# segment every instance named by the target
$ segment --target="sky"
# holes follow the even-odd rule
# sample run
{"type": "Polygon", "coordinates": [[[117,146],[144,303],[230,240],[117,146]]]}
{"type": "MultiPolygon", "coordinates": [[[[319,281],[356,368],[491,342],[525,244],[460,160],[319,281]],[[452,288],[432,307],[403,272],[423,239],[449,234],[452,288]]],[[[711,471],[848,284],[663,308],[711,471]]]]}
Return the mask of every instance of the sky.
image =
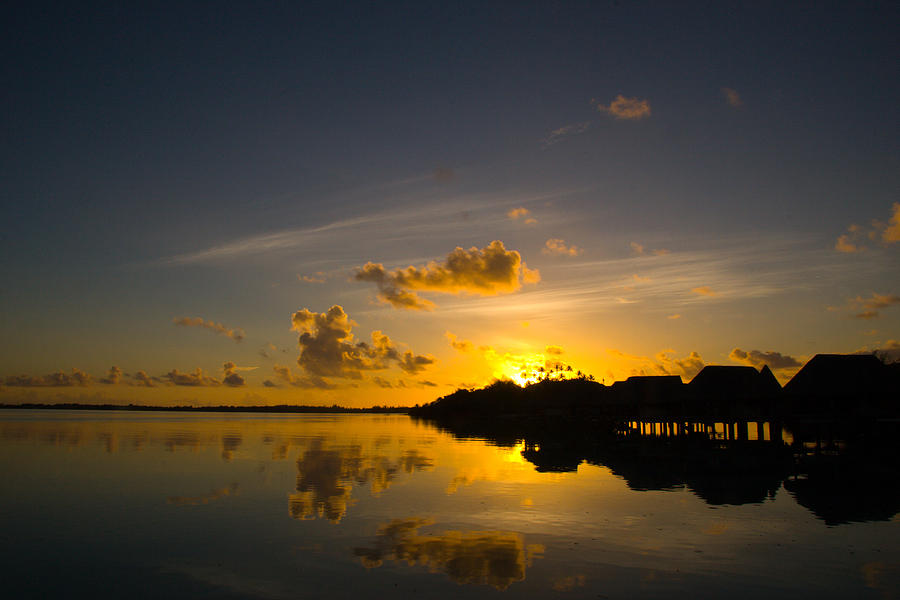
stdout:
{"type": "Polygon", "coordinates": [[[689,3],[598,2],[222,3],[142,4],[9,2],[1,9],[0,174],[0,403],[67,401],[154,404],[275,404],[410,405],[500,378],[533,379],[538,368],[583,371],[608,384],[638,374],[677,374],[688,382],[704,364],[770,366],[783,384],[814,354],[900,349],[900,86],[897,3],[689,3]]]}

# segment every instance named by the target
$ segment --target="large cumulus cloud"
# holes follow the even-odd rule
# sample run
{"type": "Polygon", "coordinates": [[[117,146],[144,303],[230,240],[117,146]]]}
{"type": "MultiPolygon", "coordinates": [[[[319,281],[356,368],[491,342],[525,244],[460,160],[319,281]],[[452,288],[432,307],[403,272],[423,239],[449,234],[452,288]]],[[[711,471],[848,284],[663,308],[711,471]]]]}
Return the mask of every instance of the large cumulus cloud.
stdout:
{"type": "MultiPolygon", "coordinates": [[[[370,343],[355,340],[352,330],[356,323],[352,321],[340,305],[334,305],[326,313],[316,313],[304,308],[292,314],[292,329],[299,332],[298,343],[301,352],[297,362],[308,378],[317,378],[327,385],[326,377],[362,379],[364,372],[388,369],[395,364],[409,374],[419,373],[436,360],[431,356],[414,354],[410,349],[401,354],[394,342],[381,331],[372,331],[370,343]]],[[[283,374],[279,374],[282,379],[291,382],[283,374]]],[[[318,385],[309,387],[324,387],[318,385]]]]}
{"type": "Polygon", "coordinates": [[[528,269],[518,251],[506,249],[501,241],[497,240],[482,248],[473,247],[467,250],[458,247],[441,262],[432,261],[428,265],[420,267],[411,266],[389,272],[382,264],[370,262],[356,271],[355,280],[375,283],[378,289],[378,295],[380,299],[396,308],[418,310],[430,310],[434,307],[433,303],[418,296],[417,291],[457,294],[463,293],[486,296],[516,292],[523,284],[536,283],[540,278],[538,271],[528,269]]]}

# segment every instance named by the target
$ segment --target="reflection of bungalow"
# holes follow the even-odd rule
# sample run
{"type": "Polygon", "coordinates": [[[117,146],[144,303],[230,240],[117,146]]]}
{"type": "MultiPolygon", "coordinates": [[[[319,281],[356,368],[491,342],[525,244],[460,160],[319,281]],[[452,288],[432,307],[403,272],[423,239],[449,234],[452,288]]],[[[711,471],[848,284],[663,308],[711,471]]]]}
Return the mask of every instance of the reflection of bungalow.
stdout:
{"type": "Polygon", "coordinates": [[[831,413],[897,413],[898,370],[892,365],[886,365],[873,355],[855,355],[817,354],[785,386],[784,391],[794,404],[794,409],[802,412],[831,413]]]}
{"type": "Polygon", "coordinates": [[[688,385],[693,400],[695,404],[694,408],[704,414],[718,414],[739,412],[760,413],[769,413],[773,410],[772,402],[782,389],[769,367],[765,366],[759,371],[749,366],[724,366],[710,365],[703,368],[688,385]]]}

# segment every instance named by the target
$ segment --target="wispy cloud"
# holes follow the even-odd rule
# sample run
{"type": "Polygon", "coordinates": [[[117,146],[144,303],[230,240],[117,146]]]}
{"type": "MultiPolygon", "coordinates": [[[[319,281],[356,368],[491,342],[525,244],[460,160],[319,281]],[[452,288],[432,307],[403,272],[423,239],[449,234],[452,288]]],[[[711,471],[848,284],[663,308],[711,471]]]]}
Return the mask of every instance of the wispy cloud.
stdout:
{"type": "Polygon", "coordinates": [[[714,297],[720,294],[708,286],[700,286],[691,289],[691,292],[701,296],[714,297]]]}
{"type": "MultiPolygon", "coordinates": [[[[203,249],[162,258],[152,264],[165,266],[196,265],[212,263],[229,263],[250,257],[281,252],[316,249],[342,240],[348,248],[361,239],[371,240],[373,231],[390,231],[390,242],[398,242],[409,239],[419,242],[425,237],[432,239],[458,239],[460,232],[470,232],[474,223],[484,227],[498,226],[507,218],[505,213],[497,214],[498,206],[507,210],[528,204],[552,201],[586,190],[579,188],[567,188],[537,193],[518,190],[436,197],[430,203],[417,196],[400,204],[392,203],[391,208],[338,220],[320,226],[281,229],[222,243],[203,249]]],[[[523,223],[532,224],[527,220],[534,217],[525,217],[523,223]]]]}
{"type": "Polygon", "coordinates": [[[542,142],[543,147],[546,148],[556,144],[570,137],[586,132],[591,126],[591,121],[576,123],[567,125],[551,131],[542,142]]]}
{"type": "Polygon", "coordinates": [[[222,324],[209,320],[205,320],[201,317],[178,317],[173,319],[173,324],[177,326],[186,327],[195,327],[207,329],[226,336],[232,339],[236,342],[240,342],[244,339],[245,335],[244,331],[240,328],[229,328],[222,324]]]}

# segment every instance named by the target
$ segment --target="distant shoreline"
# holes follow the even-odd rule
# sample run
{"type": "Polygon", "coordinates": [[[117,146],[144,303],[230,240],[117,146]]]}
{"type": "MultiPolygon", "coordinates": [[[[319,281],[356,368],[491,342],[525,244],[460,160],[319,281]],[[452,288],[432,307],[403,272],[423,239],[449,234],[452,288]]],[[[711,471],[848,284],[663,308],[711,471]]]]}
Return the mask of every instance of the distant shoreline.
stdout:
{"type": "Polygon", "coordinates": [[[305,414],[309,413],[342,414],[408,414],[410,409],[406,407],[387,407],[377,406],[365,408],[356,408],[337,406],[282,405],[266,406],[233,406],[229,405],[209,406],[164,406],[100,404],[61,403],[51,404],[24,403],[15,405],[0,404],[0,409],[39,410],[85,410],[151,412],[204,412],[227,413],[268,413],[305,414]]]}

